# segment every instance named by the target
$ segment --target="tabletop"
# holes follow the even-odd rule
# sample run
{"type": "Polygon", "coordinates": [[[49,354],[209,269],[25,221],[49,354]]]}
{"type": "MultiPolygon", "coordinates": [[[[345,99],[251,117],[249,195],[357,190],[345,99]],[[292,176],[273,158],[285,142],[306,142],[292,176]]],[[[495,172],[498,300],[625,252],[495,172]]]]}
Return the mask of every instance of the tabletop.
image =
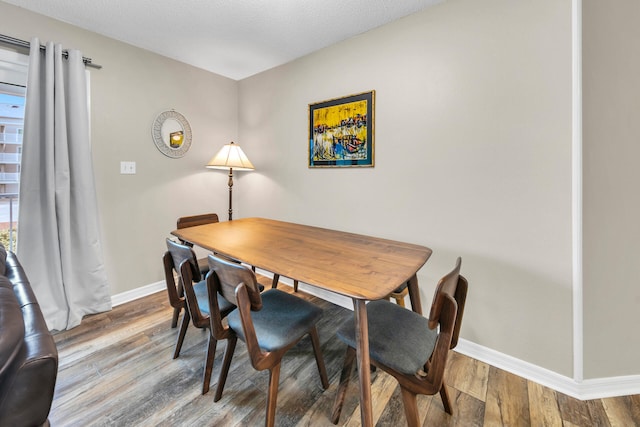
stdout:
{"type": "Polygon", "coordinates": [[[326,289],[351,298],[362,300],[374,300],[384,298],[400,285],[408,281],[429,260],[432,250],[424,246],[346,232],[262,218],[245,218],[175,230],[171,234],[183,240],[212,251],[229,256],[261,269],[311,285],[326,289]]]}

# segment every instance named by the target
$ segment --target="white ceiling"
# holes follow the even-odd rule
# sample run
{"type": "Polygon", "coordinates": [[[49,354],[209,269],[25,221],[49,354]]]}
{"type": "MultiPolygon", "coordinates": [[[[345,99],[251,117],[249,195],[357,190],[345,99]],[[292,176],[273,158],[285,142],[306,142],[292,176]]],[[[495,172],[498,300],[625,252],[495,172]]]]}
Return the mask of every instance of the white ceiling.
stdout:
{"type": "MultiPolygon", "coordinates": [[[[312,52],[421,10],[442,0],[184,0],[1,0],[74,25],[233,79],[239,80],[298,58],[312,52]]],[[[82,53],[100,64],[100,58],[92,56],[91,51],[82,53]]]]}

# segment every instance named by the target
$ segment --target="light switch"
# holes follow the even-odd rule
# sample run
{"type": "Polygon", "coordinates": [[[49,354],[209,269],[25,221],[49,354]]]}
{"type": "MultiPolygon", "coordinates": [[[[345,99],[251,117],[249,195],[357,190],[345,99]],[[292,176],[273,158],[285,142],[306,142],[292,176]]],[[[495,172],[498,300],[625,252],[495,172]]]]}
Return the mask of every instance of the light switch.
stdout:
{"type": "Polygon", "coordinates": [[[120,173],[123,174],[136,174],[136,162],[132,161],[121,161],[120,164],[120,173]]]}

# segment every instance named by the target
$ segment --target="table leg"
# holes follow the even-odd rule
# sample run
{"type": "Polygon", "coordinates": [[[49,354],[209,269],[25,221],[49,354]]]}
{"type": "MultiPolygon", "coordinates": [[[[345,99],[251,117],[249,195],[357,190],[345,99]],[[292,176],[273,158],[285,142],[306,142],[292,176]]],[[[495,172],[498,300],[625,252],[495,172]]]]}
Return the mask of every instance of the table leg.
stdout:
{"type": "Polygon", "coordinates": [[[412,309],[415,312],[422,315],[422,307],[421,303],[419,290],[418,285],[417,275],[415,273],[410,279],[408,283],[409,296],[410,298],[412,309]]]}
{"type": "Polygon", "coordinates": [[[373,427],[373,422],[371,392],[371,381],[370,364],[369,345],[367,315],[366,304],[364,300],[354,299],[354,309],[356,332],[356,355],[360,386],[360,399],[361,425],[364,427],[373,427]]]}

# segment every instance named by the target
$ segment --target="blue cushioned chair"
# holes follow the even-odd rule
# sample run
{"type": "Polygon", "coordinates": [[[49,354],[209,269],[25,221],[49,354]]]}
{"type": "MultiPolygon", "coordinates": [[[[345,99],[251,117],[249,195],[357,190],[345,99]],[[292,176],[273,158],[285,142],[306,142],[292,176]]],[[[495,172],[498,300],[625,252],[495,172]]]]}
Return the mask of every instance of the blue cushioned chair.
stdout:
{"type": "Polygon", "coordinates": [[[405,307],[405,304],[404,299],[408,293],[408,282],[405,282],[405,283],[397,288],[391,293],[388,295],[386,299],[389,300],[392,298],[395,299],[396,303],[402,307],[405,307]]]}
{"type": "MultiPolygon", "coordinates": [[[[174,355],[174,359],[178,357],[190,319],[195,327],[210,330],[205,364],[202,394],[206,394],[209,389],[217,341],[210,329],[210,305],[207,290],[206,281],[202,279],[196,256],[190,247],[167,239],[166,242],[168,250],[165,254],[164,260],[167,285],[170,300],[175,299],[181,300],[185,310],[176,348],[174,355]],[[178,287],[174,285],[172,269],[177,265],[178,287]]],[[[218,309],[218,313],[223,317],[236,308],[234,305],[220,296],[214,294],[218,309]]]]}
{"type": "MultiPolygon", "coordinates": [[[[417,394],[432,395],[439,392],[446,412],[452,414],[452,409],[443,380],[449,350],[454,348],[457,344],[466,298],[468,283],[459,273],[462,259],[458,258],[454,269],[441,279],[436,288],[430,312],[429,319],[386,300],[373,301],[367,305],[370,357],[371,363],[396,378],[401,388],[406,418],[409,427],[419,426],[419,421],[416,398],[417,394]]],[[[332,415],[333,424],[338,423],[356,353],[355,326],[354,320],[350,319],[341,326],[337,332],[338,337],[347,344],[347,352],[332,415]]]]}
{"type": "MultiPolygon", "coordinates": [[[[171,327],[176,328],[180,313],[183,309],[185,310],[180,329],[173,358],[178,358],[182,345],[190,320],[190,316],[186,307],[186,301],[184,295],[184,288],[182,282],[179,277],[179,264],[175,265],[171,253],[167,250],[162,257],[165,276],[165,282],[170,304],[174,308],[171,327]]],[[[168,243],[171,240],[167,239],[168,243]]]]}
{"type": "MultiPolygon", "coordinates": [[[[219,218],[216,212],[196,215],[179,217],[176,222],[176,228],[180,229],[219,222],[219,218]]],[[[208,272],[208,263],[206,257],[197,260],[202,277],[204,277],[208,272]]],[[[180,243],[189,247],[193,247],[192,243],[180,240],[180,243]]]]}
{"type": "Polygon", "coordinates": [[[217,309],[215,300],[210,300],[212,328],[217,339],[227,339],[227,345],[214,400],[217,401],[221,398],[238,337],[245,342],[252,365],[258,371],[268,369],[270,373],[265,425],[269,427],[274,425],[281,360],[285,353],[305,335],[310,335],[323,388],[329,387],[326,370],[322,356],[316,324],[322,316],[322,309],[307,301],[277,289],[270,289],[261,294],[253,271],[245,266],[222,259],[210,254],[208,258],[211,272],[206,276],[210,296],[219,293],[226,299],[237,305],[238,309],[228,315],[228,326],[222,325],[220,316],[214,314],[217,309]]]}
{"type": "MultiPolygon", "coordinates": [[[[206,213],[208,214],[203,214],[179,217],[176,223],[176,228],[180,229],[197,226],[215,223],[219,223],[219,216],[215,213],[206,213]]],[[[205,257],[197,260],[202,277],[205,277],[209,270],[207,258],[205,257]]],[[[189,247],[193,247],[192,243],[181,240],[181,243],[189,247]]],[[[219,256],[235,262],[241,262],[236,260],[217,254],[219,256]]],[[[273,287],[276,287],[278,279],[274,277],[273,287]]],[[[178,314],[174,312],[174,324],[177,320],[178,314]]],[[[255,273],[256,269],[253,265],[252,269],[255,273]]],[[[296,282],[296,291],[297,289],[297,280],[296,282]]],[[[264,290],[264,287],[260,288],[264,290]]]]}

